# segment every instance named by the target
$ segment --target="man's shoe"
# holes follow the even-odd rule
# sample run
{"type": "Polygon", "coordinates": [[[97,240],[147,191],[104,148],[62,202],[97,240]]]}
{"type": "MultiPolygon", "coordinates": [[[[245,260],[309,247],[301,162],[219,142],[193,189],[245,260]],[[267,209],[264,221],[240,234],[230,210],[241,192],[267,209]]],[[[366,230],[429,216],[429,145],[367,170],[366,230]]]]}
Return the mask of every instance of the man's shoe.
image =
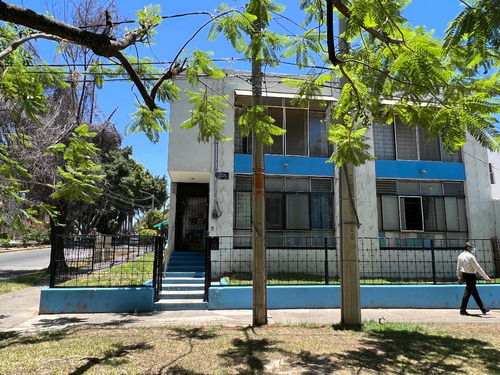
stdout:
{"type": "Polygon", "coordinates": [[[469,313],[465,310],[460,310],[460,315],[469,315],[469,313]]]}
{"type": "Polygon", "coordinates": [[[482,308],[481,311],[483,315],[486,315],[490,310],[491,309],[482,308]]]}

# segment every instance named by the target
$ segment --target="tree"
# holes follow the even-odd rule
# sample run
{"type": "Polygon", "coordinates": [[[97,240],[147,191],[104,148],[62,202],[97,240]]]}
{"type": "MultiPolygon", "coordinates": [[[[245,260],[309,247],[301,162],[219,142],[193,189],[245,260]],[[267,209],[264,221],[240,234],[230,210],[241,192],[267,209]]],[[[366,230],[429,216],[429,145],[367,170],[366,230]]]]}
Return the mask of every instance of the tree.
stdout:
{"type": "MultiPolygon", "coordinates": [[[[96,197],[93,203],[89,203],[76,208],[75,217],[77,227],[81,233],[88,233],[94,226],[101,233],[118,233],[123,228],[124,224],[138,213],[150,210],[153,202],[153,208],[162,208],[168,198],[167,189],[167,181],[165,177],[153,176],[132,158],[132,147],[116,148],[105,153],[100,160],[105,176],[99,185],[102,190],[102,194],[96,197]]],[[[131,230],[131,223],[127,229],[131,230]]]]}

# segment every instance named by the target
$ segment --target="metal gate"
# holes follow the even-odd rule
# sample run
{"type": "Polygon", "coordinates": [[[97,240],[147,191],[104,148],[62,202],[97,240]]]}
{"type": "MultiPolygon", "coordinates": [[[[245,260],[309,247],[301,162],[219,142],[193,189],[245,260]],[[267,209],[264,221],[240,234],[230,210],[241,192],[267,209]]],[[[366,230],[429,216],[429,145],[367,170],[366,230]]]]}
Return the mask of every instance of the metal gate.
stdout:
{"type": "Polygon", "coordinates": [[[189,251],[204,251],[204,243],[207,224],[207,197],[185,197],[183,204],[182,227],[182,249],[189,251]]]}

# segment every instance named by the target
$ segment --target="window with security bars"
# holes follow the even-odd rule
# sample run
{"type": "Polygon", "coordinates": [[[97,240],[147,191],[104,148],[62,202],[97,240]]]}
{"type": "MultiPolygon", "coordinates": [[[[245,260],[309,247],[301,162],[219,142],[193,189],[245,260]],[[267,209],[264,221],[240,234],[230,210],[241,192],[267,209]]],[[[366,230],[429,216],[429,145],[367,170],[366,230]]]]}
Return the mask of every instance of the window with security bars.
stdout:
{"type": "MultiPolygon", "coordinates": [[[[333,180],[329,178],[298,178],[278,176],[266,176],[266,230],[333,230],[333,180]]],[[[235,229],[251,229],[251,176],[243,175],[235,175],[235,229]]]]}
{"type": "Polygon", "coordinates": [[[423,232],[468,232],[465,198],[462,182],[442,182],[422,180],[418,181],[390,180],[379,179],[376,184],[377,190],[378,221],[380,231],[423,232]]]}
{"type": "Polygon", "coordinates": [[[396,120],[392,123],[386,123],[382,118],[377,118],[374,122],[373,129],[374,151],[377,158],[381,160],[421,160],[451,162],[461,162],[460,151],[449,153],[444,150],[439,139],[429,139],[425,130],[419,126],[411,127],[403,124],[400,120],[396,120]]]}
{"type": "MultiPolygon", "coordinates": [[[[330,157],[333,151],[333,147],[328,140],[328,125],[325,108],[317,102],[312,101],[307,109],[299,109],[292,105],[289,99],[273,98],[266,98],[265,103],[268,107],[268,115],[275,120],[274,125],[286,130],[286,134],[279,136],[272,135],[273,144],[264,146],[264,154],[295,156],[326,157],[330,157]]],[[[235,153],[251,154],[252,133],[245,137],[241,135],[240,127],[238,124],[238,120],[242,113],[243,107],[251,104],[247,97],[242,96],[237,98],[236,104],[235,129],[235,135],[234,139],[235,149],[235,153]]]]}

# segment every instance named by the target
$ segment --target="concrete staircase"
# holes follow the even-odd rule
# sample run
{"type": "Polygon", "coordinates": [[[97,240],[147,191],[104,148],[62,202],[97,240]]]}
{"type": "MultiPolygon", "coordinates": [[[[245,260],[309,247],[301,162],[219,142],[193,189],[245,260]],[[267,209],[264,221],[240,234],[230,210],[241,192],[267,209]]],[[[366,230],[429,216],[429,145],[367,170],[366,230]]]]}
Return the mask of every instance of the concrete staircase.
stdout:
{"type": "Polygon", "coordinates": [[[159,297],[159,301],[155,302],[153,310],[157,311],[192,310],[203,310],[207,309],[208,303],[203,301],[204,295],[205,271],[205,256],[197,252],[173,252],[169,261],[167,271],[162,280],[162,291],[159,297]]]}

